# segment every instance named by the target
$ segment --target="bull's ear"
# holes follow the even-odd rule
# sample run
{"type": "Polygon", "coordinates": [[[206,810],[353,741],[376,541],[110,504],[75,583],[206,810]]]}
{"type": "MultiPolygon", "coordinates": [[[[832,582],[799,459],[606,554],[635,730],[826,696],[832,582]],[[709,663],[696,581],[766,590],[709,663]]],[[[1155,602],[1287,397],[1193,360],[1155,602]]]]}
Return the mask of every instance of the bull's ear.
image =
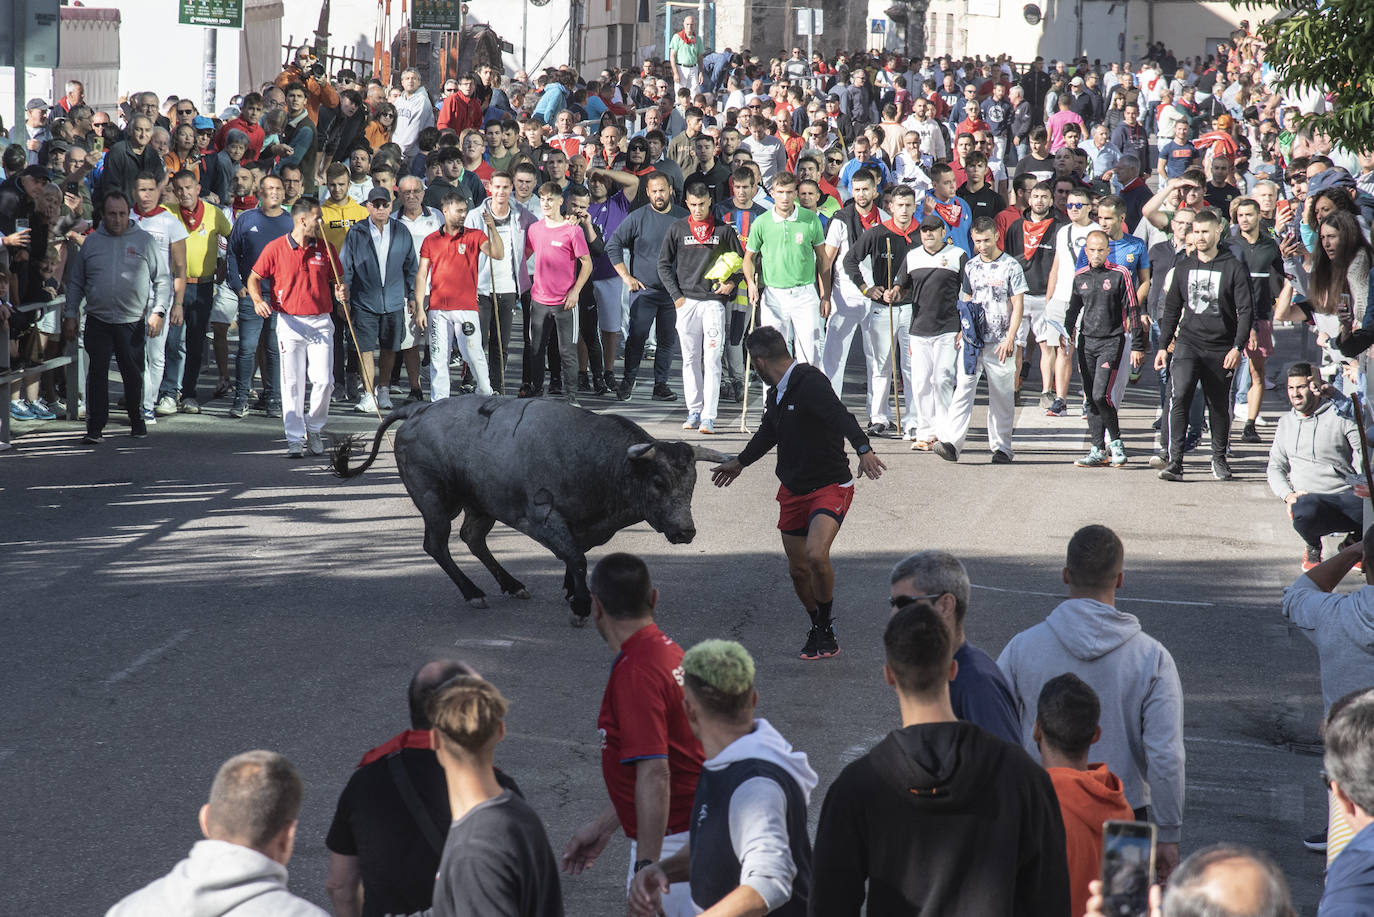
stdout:
{"type": "Polygon", "coordinates": [[[723,464],[732,460],[733,456],[728,455],[715,450],[698,445],[690,444],[690,447],[693,451],[693,460],[697,462],[711,462],[717,464],[723,464]]]}
{"type": "Polygon", "coordinates": [[[639,443],[630,446],[627,451],[627,455],[631,460],[640,461],[651,461],[654,457],[655,443],[639,443]]]}

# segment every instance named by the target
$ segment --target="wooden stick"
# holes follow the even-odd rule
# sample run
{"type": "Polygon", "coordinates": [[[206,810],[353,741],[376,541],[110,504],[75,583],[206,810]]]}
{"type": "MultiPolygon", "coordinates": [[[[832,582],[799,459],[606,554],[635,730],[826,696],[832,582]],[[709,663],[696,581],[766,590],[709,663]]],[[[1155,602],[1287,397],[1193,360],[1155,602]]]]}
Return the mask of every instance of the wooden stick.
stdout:
{"type": "Polygon", "coordinates": [[[746,433],[750,432],[746,423],[748,406],[749,376],[751,364],[751,358],[747,346],[747,339],[753,328],[754,318],[757,307],[750,305],[748,309],[748,315],[744,337],[742,344],[745,348],[744,385],[742,399],[742,407],[739,426],[740,432],[746,433]]]}
{"type": "MultiPolygon", "coordinates": [[[[893,302],[887,304],[889,321],[891,374],[897,431],[900,436],[902,429],[901,404],[900,391],[898,385],[898,364],[900,360],[900,355],[897,351],[895,337],[895,321],[893,317],[893,302]]],[[[893,274],[892,267],[891,238],[889,234],[885,240],[886,248],[887,283],[885,289],[890,290],[892,286],[893,274]]]]}
{"type": "Polygon", "coordinates": [[[1370,466],[1370,451],[1365,428],[1366,419],[1363,398],[1359,392],[1353,392],[1351,398],[1355,411],[1355,420],[1359,435],[1362,463],[1370,500],[1374,500],[1374,472],[1370,466]]]}
{"type": "MultiPolygon", "coordinates": [[[[379,407],[376,403],[371,376],[367,368],[367,363],[363,359],[358,341],[351,318],[351,306],[346,302],[340,299],[340,304],[343,308],[348,329],[357,355],[359,359],[360,370],[366,390],[374,399],[374,409],[380,422],[383,419],[379,407]]],[[[326,237],[321,232],[320,239],[325,247],[327,255],[335,280],[336,286],[343,285],[334,253],[326,237]]]]}

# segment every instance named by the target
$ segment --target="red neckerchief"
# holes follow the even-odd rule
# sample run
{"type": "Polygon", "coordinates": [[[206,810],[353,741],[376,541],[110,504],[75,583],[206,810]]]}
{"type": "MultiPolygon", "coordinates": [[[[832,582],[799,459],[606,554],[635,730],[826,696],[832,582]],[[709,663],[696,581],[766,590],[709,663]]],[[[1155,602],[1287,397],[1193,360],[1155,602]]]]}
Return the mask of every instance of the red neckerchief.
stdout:
{"type": "Polygon", "coordinates": [[[862,230],[867,230],[878,224],[881,216],[880,210],[876,204],[870,208],[869,214],[865,216],[855,208],[855,212],[858,217],[862,230]]]}
{"type": "Polygon", "coordinates": [[[630,169],[631,174],[642,177],[656,171],[651,165],[639,170],[634,170],[630,169]]]}
{"type": "Polygon", "coordinates": [[[919,223],[913,219],[908,225],[905,231],[896,226],[894,219],[888,219],[882,223],[882,226],[894,234],[900,236],[909,244],[912,242],[912,235],[918,231],[919,227],[919,223]]]}
{"type": "Polygon", "coordinates": [[[696,42],[696,36],[688,36],[684,30],[680,30],[677,34],[678,38],[688,45],[694,45],[696,42]]]}
{"type": "Polygon", "coordinates": [[[1122,186],[1121,191],[1133,190],[1146,184],[1144,180],[1141,176],[1138,176],[1130,182],[1122,186]]]}
{"type": "Polygon", "coordinates": [[[258,207],[258,199],[253,195],[249,195],[245,197],[233,197],[232,210],[236,219],[243,213],[258,207]]]}
{"type": "Polygon", "coordinates": [[[403,749],[431,750],[431,731],[409,729],[367,752],[356,767],[362,767],[403,749]]]}
{"type": "Polygon", "coordinates": [[[203,201],[198,200],[195,209],[188,211],[183,208],[179,208],[181,218],[186,227],[189,232],[196,232],[200,226],[203,220],[205,212],[205,206],[203,201]]]}
{"type": "Polygon", "coordinates": [[[1041,221],[1032,221],[1029,217],[1023,218],[1023,257],[1029,259],[1042,240],[1045,234],[1054,222],[1054,218],[1048,215],[1041,221]]]}
{"type": "Polygon", "coordinates": [[[957,198],[952,198],[950,202],[945,203],[935,199],[934,208],[944,222],[952,228],[956,228],[962,223],[963,211],[957,198]]]}
{"type": "Polygon", "coordinates": [[[693,236],[697,243],[702,244],[706,244],[710,239],[714,231],[715,225],[714,220],[709,214],[705,221],[699,222],[689,216],[688,219],[689,227],[693,236]]]}
{"type": "Polygon", "coordinates": [[[136,209],[136,212],[140,218],[145,219],[156,215],[161,212],[165,212],[165,209],[159,204],[146,213],[136,209]]]}

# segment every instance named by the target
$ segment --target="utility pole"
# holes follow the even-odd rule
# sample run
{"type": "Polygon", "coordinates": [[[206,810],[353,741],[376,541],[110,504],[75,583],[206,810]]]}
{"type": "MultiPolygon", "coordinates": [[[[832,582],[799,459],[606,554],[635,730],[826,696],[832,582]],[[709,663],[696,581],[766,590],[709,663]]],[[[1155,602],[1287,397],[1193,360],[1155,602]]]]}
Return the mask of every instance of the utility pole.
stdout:
{"type": "Polygon", "coordinates": [[[24,123],[26,118],[27,87],[26,82],[26,54],[25,39],[27,32],[27,0],[13,0],[13,20],[12,24],[14,77],[14,96],[15,116],[13,124],[17,126],[24,123]]]}
{"type": "Polygon", "coordinates": [[[207,117],[213,117],[217,109],[216,101],[217,83],[217,30],[212,28],[204,28],[202,93],[204,108],[207,117]]]}

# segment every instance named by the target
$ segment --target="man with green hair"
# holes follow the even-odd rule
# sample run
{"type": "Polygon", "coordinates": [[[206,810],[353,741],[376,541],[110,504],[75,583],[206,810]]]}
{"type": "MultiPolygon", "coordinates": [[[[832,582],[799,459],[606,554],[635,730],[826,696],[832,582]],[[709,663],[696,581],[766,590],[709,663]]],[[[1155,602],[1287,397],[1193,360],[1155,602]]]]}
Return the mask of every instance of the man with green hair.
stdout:
{"type": "Polygon", "coordinates": [[[630,913],[647,917],[657,914],[671,883],[689,882],[692,902],[698,912],[719,907],[722,913],[798,917],[806,914],[811,874],[811,849],[807,829],[807,804],[818,781],[804,754],[795,750],[766,720],[753,717],[758,698],[754,684],[755,662],[739,642],[708,639],[684,653],[681,666],[686,716],[706,755],[693,801],[690,844],[676,854],[637,871],[630,890],[630,913]]]}

